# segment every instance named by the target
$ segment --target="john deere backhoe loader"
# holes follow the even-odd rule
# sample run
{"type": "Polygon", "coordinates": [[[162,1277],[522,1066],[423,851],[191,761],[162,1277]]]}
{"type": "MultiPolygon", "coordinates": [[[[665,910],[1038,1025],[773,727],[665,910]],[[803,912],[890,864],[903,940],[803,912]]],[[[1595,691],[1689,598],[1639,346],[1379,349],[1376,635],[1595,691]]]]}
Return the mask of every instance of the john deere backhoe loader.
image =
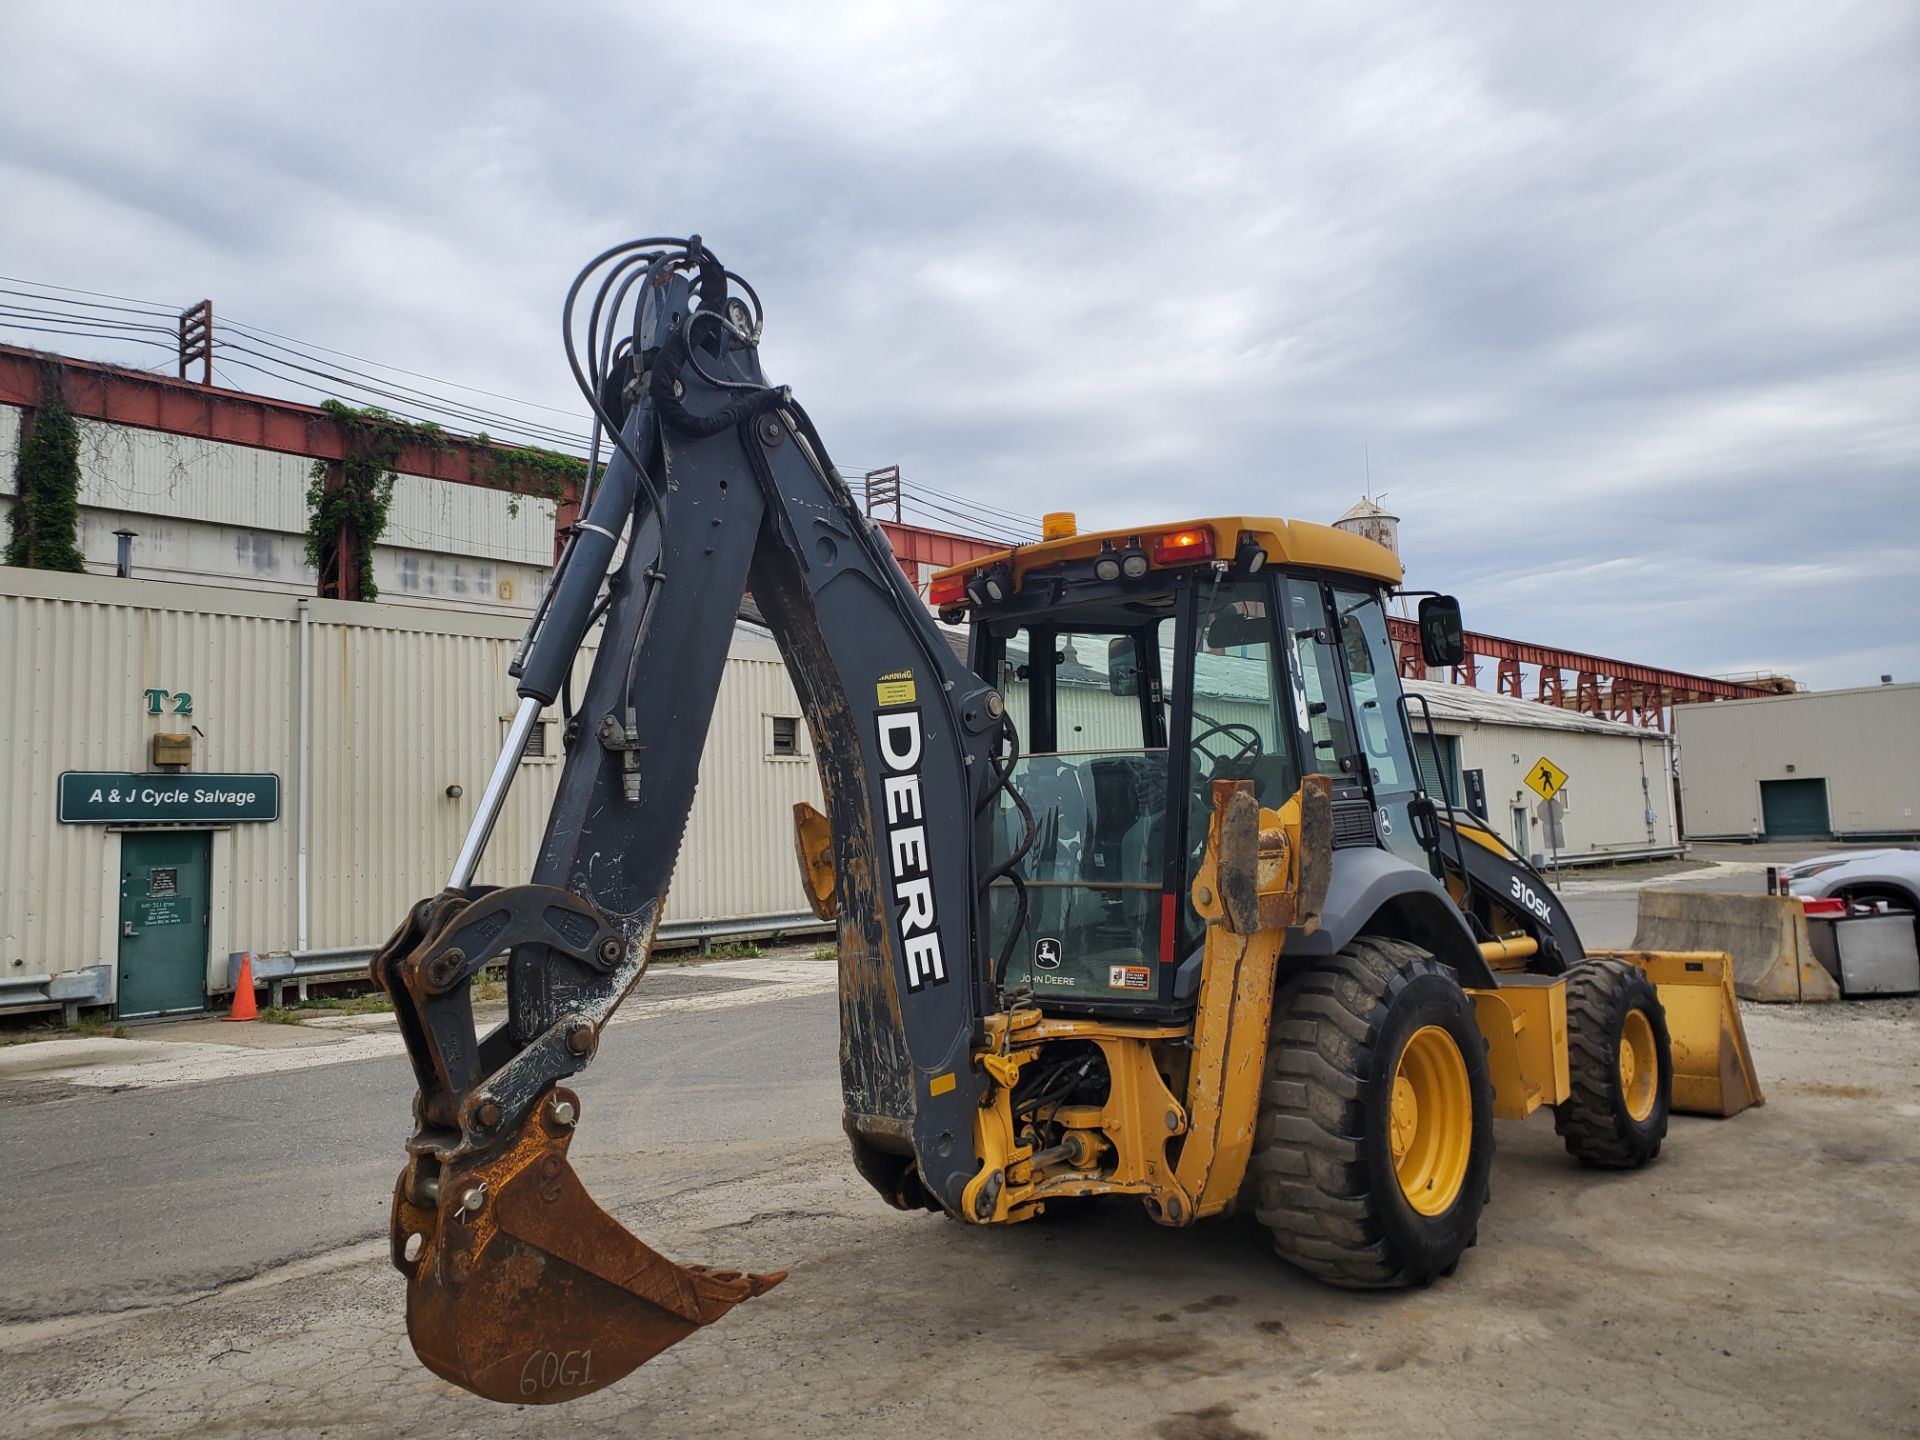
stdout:
{"type": "MultiPolygon", "coordinates": [[[[1590,957],[1545,881],[1484,828],[1421,790],[1382,605],[1402,571],[1385,548],[1322,526],[1234,516],[1080,534],[1056,516],[1045,540],[933,577],[931,602],[969,634],[963,661],[846,490],[803,408],[761,374],[759,299],[696,238],[642,240],[598,256],[567,298],[568,357],[612,449],[514,665],[521,703],[445,892],[418,904],[372,966],[394,1002],[420,1087],[391,1227],[416,1352],[439,1375],[496,1401],[557,1402],[596,1390],[783,1278],[676,1265],[648,1248],[590,1201],[566,1159],[581,1102],[563,1083],[591,1061],[611,1013],[642,976],[677,855],[740,595],[750,588],[783,653],[814,741],[827,809],[795,816],[799,866],[815,911],[838,922],[842,1092],[853,1164],[888,1203],[982,1225],[1013,1224],[1086,1196],[1133,1195],[1167,1228],[1249,1205],[1290,1262],[1344,1287],[1418,1286],[1451,1272],[1475,1236],[1493,1158],[1493,1119],[1551,1106],[1571,1154],[1595,1166],[1640,1166],[1661,1149],[1671,1103],[1721,1114],[1758,1100],[1721,956],[1590,957]],[[534,874],[508,889],[475,884],[480,859],[532,724],[558,700],[565,710],[566,759],[534,874]],[[507,953],[509,1019],[477,1035],[468,982],[507,953]],[[568,676],[594,625],[599,651],[577,697],[568,676]],[[585,286],[599,279],[580,354],[573,317],[585,286]]],[[[1459,659],[1458,607],[1429,596],[1420,620],[1430,662],[1459,659]]]]}

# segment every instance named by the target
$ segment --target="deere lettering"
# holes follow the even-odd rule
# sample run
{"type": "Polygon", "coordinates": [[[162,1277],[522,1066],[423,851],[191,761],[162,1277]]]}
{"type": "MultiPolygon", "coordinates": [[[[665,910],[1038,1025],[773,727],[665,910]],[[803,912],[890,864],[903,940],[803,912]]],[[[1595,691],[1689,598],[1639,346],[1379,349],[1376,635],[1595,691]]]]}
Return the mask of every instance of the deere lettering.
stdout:
{"type": "Polygon", "coordinates": [[[920,780],[922,729],[918,706],[878,712],[876,718],[877,743],[884,770],[882,781],[886,840],[895,910],[900,927],[905,978],[910,991],[947,981],[936,918],[932,873],[928,859],[920,780]]]}

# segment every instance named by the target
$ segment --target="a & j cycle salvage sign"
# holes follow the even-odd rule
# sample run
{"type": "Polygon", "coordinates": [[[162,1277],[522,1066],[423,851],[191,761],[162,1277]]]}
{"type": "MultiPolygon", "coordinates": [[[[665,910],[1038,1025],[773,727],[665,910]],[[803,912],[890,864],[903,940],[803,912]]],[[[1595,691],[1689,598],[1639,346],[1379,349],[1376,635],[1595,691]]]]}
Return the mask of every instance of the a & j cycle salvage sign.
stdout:
{"type": "Polygon", "coordinates": [[[64,772],[59,776],[58,819],[63,823],[95,824],[268,822],[278,819],[280,811],[280,778],[271,774],[149,774],[122,772],[64,772]]]}

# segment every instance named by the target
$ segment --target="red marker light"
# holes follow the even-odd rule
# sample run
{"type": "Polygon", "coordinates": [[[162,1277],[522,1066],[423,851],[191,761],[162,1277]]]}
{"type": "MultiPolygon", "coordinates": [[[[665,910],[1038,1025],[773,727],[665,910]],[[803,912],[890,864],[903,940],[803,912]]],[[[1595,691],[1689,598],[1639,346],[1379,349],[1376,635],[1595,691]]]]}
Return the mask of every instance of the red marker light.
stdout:
{"type": "Polygon", "coordinates": [[[932,606],[941,608],[951,605],[961,605],[967,602],[964,575],[957,573],[934,576],[929,587],[929,601],[932,606]]]}
{"type": "Polygon", "coordinates": [[[1211,558],[1214,554],[1214,542],[1212,532],[1207,529],[1197,528],[1164,533],[1157,537],[1153,554],[1154,562],[1160,565],[1185,563],[1211,558]]]}

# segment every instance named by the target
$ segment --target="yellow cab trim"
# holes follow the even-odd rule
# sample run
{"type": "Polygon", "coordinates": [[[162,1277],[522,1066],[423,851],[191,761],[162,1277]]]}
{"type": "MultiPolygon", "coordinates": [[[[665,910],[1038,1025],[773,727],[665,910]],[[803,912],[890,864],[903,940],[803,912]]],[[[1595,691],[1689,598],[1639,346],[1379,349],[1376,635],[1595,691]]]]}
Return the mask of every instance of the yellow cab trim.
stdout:
{"type": "Polygon", "coordinates": [[[1321,569],[1397,585],[1403,578],[1403,568],[1393,552],[1374,541],[1325,525],[1267,517],[1236,516],[1176,521],[1060,536],[1029,545],[1000,550],[936,572],[932,578],[934,584],[947,577],[965,577],[1001,562],[1011,567],[1016,585],[1029,573],[1064,561],[1096,558],[1109,542],[1114,550],[1123,551],[1136,542],[1152,557],[1159,536],[1201,530],[1212,532],[1212,556],[1152,565],[1158,570],[1217,559],[1231,561],[1243,538],[1249,538],[1267,553],[1267,565],[1321,569]]]}

